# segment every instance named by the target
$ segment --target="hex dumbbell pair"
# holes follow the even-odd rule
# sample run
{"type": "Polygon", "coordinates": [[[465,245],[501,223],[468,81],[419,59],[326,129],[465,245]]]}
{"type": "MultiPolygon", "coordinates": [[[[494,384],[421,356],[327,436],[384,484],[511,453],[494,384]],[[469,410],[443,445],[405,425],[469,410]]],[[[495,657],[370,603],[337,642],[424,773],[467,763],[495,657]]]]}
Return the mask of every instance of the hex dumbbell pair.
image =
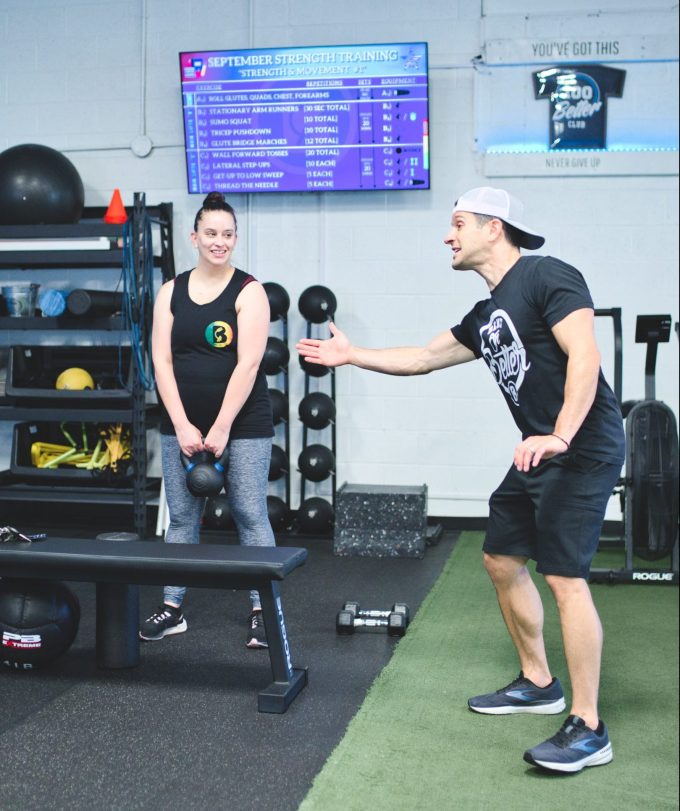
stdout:
{"type": "Polygon", "coordinates": [[[386,630],[389,636],[404,636],[410,619],[409,606],[404,603],[395,603],[390,610],[379,610],[361,609],[358,602],[346,602],[338,613],[336,619],[336,632],[341,635],[351,635],[357,630],[386,630]]]}

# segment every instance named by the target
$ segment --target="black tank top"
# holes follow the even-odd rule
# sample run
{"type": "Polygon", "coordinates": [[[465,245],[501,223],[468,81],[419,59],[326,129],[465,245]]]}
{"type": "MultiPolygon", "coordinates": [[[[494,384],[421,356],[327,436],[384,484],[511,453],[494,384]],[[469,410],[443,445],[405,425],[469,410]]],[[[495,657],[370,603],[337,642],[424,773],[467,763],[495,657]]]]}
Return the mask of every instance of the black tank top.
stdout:
{"type": "MultiPolygon", "coordinates": [[[[189,298],[188,284],[191,271],[184,272],[175,278],[170,307],[174,317],[171,334],[171,345],[174,374],[180,397],[189,421],[206,436],[221,409],[227,385],[237,364],[238,328],[235,303],[240,291],[255,278],[236,268],[232,278],[219,296],[211,302],[198,305],[189,298]]],[[[252,390],[233,423],[229,438],[258,438],[274,436],[271,405],[265,373],[259,368],[252,390]]],[[[174,428],[161,401],[161,434],[175,434],[174,428]]]]}

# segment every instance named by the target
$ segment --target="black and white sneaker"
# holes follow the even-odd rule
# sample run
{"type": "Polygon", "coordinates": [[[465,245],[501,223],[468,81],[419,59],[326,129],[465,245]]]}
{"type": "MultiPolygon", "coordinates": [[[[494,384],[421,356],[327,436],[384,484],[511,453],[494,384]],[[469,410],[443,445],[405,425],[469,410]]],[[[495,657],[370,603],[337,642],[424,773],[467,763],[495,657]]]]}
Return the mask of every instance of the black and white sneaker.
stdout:
{"type": "Polygon", "coordinates": [[[524,760],[533,765],[551,771],[573,773],[581,771],[584,767],[603,765],[610,762],[614,757],[606,726],[601,720],[596,731],[589,728],[583,719],[574,715],[570,715],[555,735],[524,753],[524,760]]]}
{"type": "Polygon", "coordinates": [[[158,610],[142,623],[142,627],[139,633],[140,639],[148,641],[157,641],[169,635],[182,633],[187,630],[187,623],[183,616],[181,609],[164,603],[158,610]]]}
{"type": "Polygon", "coordinates": [[[556,714],[562,712],[566,706],[562,687],[558,679],[554,677],[550,684],[542,688],[537,686],[520,672],[519,677],[506,686],[495,692],[474,697],[468,700],[469,710],[484,714],[515,714],[519,713],[540,714],[556,714]]]}
{"type": "Polygon", "coordinates": [[[268,644],[261,610],[259,611],[252,611],[248,620],[248,629],[246,639],[246,647],[253,649],[259,649],[268,648],[268,644]]]}

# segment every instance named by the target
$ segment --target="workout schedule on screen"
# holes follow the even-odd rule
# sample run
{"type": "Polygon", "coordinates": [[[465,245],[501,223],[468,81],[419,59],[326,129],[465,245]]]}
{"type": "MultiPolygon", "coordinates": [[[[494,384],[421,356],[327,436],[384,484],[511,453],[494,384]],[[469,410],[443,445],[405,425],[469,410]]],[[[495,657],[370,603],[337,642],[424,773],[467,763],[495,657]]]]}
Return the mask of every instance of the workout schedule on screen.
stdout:
{"type": "Polygon", "coordinates": [[[180,60],[188,185],[189,193],[332,190],[429,188],[429,152],[427,50],[426,43],[337,46],[181,53],[180,60]]]}

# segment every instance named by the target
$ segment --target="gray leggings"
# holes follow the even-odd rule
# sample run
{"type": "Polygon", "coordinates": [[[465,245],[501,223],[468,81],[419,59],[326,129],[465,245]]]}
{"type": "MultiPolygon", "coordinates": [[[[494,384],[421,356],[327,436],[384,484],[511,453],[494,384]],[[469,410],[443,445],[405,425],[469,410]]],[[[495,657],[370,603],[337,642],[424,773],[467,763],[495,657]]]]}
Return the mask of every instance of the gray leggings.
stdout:
{"type": "MultiPolygon", "coordinates": [[[[228,497],[230,511],[238,532],[239,540],[242,545],[275,546],[275,538],[269,521],[266,501],[272,442],[271,438],[235,439],[229,442],[229,460],[225,475],[225,487],[228,497]]],[[[179,443],[174,435],[161,435],[162,470],[169,515],[169,524],[165,537],[166,543],[198,543],[200,526],[206,499],[192,496],[186,485],[186,474],[180,459],[179,443]]],[[[171,604],[181,605],[186,592],[186,587],[174,585],[164,587],[164,601],[171,604]]],[[[250,595],[253,608],[260,608],[259,592],[252,590],[250,595]]]]}

